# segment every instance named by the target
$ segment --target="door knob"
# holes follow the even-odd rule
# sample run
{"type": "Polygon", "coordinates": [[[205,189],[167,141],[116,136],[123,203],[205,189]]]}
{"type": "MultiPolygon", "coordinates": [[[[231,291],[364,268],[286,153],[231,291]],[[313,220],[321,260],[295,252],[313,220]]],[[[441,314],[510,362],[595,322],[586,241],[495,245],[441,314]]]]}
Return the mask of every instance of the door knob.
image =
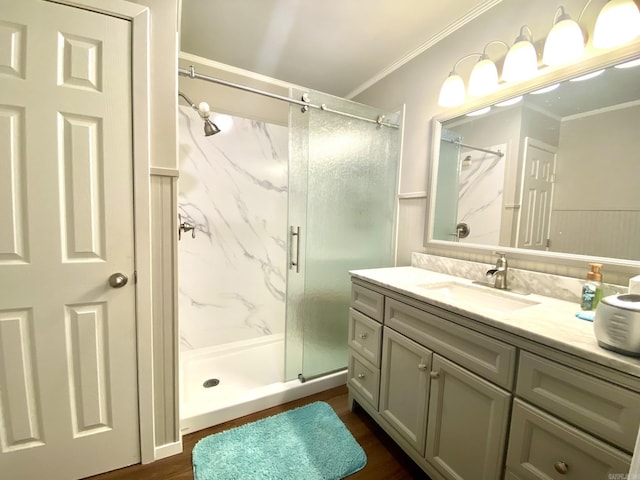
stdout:
{"type": "Polygon", "coordinates": [[[128,281],[128,277],[125,274],[121,273],[114,273],[109,277],[108,281],[109,285],[113,288],[120,288],[126,285],[128,281]]]}

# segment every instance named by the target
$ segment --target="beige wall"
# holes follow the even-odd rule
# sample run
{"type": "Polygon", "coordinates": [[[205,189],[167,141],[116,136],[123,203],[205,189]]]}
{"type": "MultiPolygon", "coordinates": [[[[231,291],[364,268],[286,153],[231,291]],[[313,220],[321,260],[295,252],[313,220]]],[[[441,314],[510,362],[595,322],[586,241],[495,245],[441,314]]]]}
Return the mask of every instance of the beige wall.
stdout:
{"type": "Polygon", "coordinates": [[[628,108],[613,110],[563,121],[560,133],[559,151],[556,171],[558,195],[554,195],[554,209],[567,210],[637,210],[640,203],[640,169],[639,154],[637,150],[638,138],[638,119],[640,119],[640,104],[628,108]],[[622,124],[631,128],[619,128],[622,124]],[[607,139],[603,143],[600,139],[607,139]]]}

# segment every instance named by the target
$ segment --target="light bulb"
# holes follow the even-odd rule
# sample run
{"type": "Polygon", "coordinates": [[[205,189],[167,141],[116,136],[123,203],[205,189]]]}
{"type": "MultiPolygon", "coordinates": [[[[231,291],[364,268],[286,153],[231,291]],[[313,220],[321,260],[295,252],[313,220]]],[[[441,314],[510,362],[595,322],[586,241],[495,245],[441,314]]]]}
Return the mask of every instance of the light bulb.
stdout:
{"type": "Polygon", "coordinates": [[[441,106],[446,107],[455,107],[463,104],[466,98],[464,80],[457,74],[452,71],[441,87],[438,104],[441,106]]]}
{"type": "Polygon", "coordinates": [[[636,38],[640,33],[640,11],[633,0],[612,0],[604,5],[597,18],[594,30],[593,45],[597,48],[603,49],[616,47],[624,44],[636,38]]]}
{"type": "Polygon", "coordinates": [[[535,76],[537,72],[537,56],[534,45],[529,41],[523,39],[516,42],[509,50],[505,59],[503,68],[502,77],[503,81],[510,82],[517,82],[527,80],[535,76]]]}
{"type": "Polygon", "coordinates": [[[476,64],[473,69],[470,76],[469,81],[468,93],[472,96],[482,96],[492,93],[498,89],[498,73],[495,63],[489,59],[483,56],[476,64]]]}
{"type": "Polygon", "coordinates": [[[559,16],[555,24],[549,33],[545,42],[543,53],[543,63],[549,66],[555,66],[574,62],[581,57],[584,50],[584,36],[580,25],[562,10],[563,13],[559,16]]]}

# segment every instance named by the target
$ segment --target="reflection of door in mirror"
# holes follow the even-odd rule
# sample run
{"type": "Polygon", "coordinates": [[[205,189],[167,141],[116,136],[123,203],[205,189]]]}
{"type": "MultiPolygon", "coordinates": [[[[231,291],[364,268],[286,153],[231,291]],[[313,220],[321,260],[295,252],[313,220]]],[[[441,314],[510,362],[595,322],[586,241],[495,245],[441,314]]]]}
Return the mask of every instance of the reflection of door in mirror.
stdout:
{"type": "Polygon", "coordinates": [[[518,229],[518,236],[517,247],[539,250],[549,250],[550,244],[550,221],[553,199],[553,190],[555,171],[556,147],[544,143],[526,136],[524,142],[524,164],[522,182],[522,196],[518,229]]]}
{"type": "Polygon", "coordinates": [[[440,146],[440,160],[437,173],[437,181],[438,187],[435,200],[437,207],[435,210],[433,232],[434,238],[445,240],[458,241],[457,228],[458,188],[458,177],[460,169],[460,146],[456,143],[452,143],[460,140],[457,135],[443,128],[440,146]]]}

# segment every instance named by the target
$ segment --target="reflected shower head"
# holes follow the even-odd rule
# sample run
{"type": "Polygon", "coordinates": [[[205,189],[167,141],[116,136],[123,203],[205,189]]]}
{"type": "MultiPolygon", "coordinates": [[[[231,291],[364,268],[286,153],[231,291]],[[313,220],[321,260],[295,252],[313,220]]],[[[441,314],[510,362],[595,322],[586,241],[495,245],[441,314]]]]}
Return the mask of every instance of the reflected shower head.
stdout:
{"type": "Polygon", "coordinates": [[[179,97],[182,97],[192,108],[198,112],[200,116],[204,121],[204,132],[205,136],[209,136],[217,134],[221,131],[219,127],[209,119],[210,113],[210,108],[207,102],[201,102],[198,106],[193,102],[184,94],[182,92],[178,92],[179,97]]]}

